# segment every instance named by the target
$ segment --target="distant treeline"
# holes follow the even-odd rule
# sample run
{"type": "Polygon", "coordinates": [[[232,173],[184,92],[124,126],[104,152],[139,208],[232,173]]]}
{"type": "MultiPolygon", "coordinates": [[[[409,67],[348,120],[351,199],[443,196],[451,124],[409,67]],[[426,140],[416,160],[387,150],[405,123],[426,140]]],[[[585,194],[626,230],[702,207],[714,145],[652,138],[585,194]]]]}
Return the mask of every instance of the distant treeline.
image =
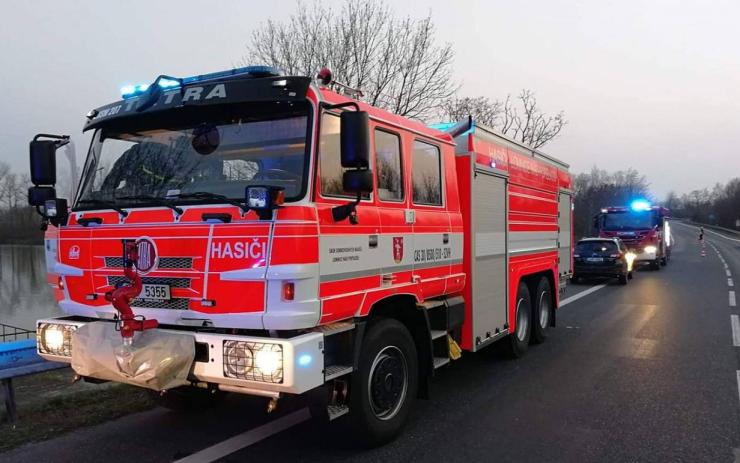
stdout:
{"type": "Polygon", "coordinates": [[[687,194],[679,195],[673,192],[669,193],[666,200],[666,207],[670,208],[674,216],[687,218],[697,222],[711,224],[736,230],[736,223],[740,218],[740,177],[732,179],[726,184],[717,183],[711,190],[707,188],[700,190],[695,190],[687,194]]]}

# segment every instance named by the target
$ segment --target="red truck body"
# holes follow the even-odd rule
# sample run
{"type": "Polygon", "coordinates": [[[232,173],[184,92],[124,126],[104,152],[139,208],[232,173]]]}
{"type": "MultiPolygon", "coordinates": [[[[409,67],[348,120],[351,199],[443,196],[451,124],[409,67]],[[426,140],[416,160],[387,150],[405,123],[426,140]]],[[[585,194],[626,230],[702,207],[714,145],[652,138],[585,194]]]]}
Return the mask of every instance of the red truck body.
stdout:
{"type": "MultiPolygon", "coordinates": [[[[39,354],[48,359],[75,363],[75,341],[65,339],[65,347],[44,344],[49,332],[65,326],[64,337],[90,323],[113,322],[119,316],[104,295],[128,281],[123,275],[122,240],[136,240],[139,247],[137,266],[145,289],[131,304],[136,316],[159,321],[158,331],[192,337],[197,349],[186,381],[201,387],[278,398],[283,394],[317,394],[327,400],[331,419],[348,412],[352,401],[338,384],[353,384],[356,376],[375,373],[380,358],[399,380],[417,375],[420,388],[435,369],[456,358],[456,345],[472,352],[505,337],[519,356],[531,340],[543,341],[546,328],[554,325],[558,297],[572,269],[572,183],[566,164],[471,122],[462,130],[442,131],[357,101],[304,77],[234,77],[183,81],[176,93],[164,92],[152,108],[137,112],[134,105],[143,95],[99,108],[85,127],[95,131],[81,186],[67,222],[47,237],[48,267],[59,304],[68,317],[39,321],[39,354]],[[191,184],[211,185],[215,180],[239,187],[256,181],[229,174],[236,163],[252,163],[270,174],[258,178],[285,187],[287,200],[267,219],[253,210],[245,212],[232,200],[180,201],[179,211],[157,202],[120,205],[126,216],[98,200],[109,183],[121,188],[150,173],[145,165],[122,181],[106,181],[118,167],[101,162],[115,127],[115,142],[143,145],[139,121],[154,129],[159,115],[170,117],[202,110],[203,121],[224,111],[206,102],[235,94],[251,102],[272,100],[259,89],[281,87],[297,89],[279,96],[306,135],[298,140],[292,127],[250,131],[267,134],[261,147],[235,139],[243,120],[221,126],[219,149],[196,162],[215,161],[217,169],[205,176],[177,173],[183,193],[191,184]],[[373,186],[356,205],[356,222],[336,219],[333,211],[353,200],[341,188],[340,115],[348,103],[367,113],[373,186]],[[371,366],[363,365],[363,351],[385,319],[400,321],[414,341],[417,358],[376,357],[371,366]]],[[[157,128],[145,142],[173,146],[174,136],[157,128]]],[[[130,156],[131,147],[117,159],[130,156]]]]}

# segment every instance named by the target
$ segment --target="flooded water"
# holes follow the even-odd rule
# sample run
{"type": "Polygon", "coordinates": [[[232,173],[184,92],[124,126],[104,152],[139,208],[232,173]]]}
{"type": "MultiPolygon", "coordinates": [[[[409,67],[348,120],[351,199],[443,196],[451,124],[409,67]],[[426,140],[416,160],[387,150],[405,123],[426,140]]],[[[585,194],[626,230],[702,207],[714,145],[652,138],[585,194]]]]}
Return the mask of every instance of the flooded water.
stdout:
{"type": "Polygon", "coordinates": [[[36,319],[62,314],[53,298],[51,289],[47,283],[44,250],[42,246],[0,245],[0,323],[7,324],[28,329],[34,329],[36,319]]]}

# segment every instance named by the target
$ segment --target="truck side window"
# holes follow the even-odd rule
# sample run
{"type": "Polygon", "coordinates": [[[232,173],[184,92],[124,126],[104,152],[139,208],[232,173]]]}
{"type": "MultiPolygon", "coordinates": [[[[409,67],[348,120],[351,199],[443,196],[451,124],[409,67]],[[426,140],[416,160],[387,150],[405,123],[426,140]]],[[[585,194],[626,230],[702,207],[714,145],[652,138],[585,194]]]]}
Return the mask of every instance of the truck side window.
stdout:
{"type": "Polygon", "coordinates": [[[381,200],[392,201],[402,201],[404,197],[403,184],[402,180],[403,176],[401,158],[400,137],[396,134],[377,129],[375,131],[375,147],[377,168],[378,196],[381,200]]]}
{"type": "Polygon", "coordinates": [[[326,113],[322,116],[321,124],[319,154],[321,193],[326,196],[351,196],[343,191],[342,182],[342,178],[344,170],[341,166],[340,151],[340,119],[337,115],[326,113]]]}
{"type": "Polygon", "coordinates": [[[442,205],[441,161],[440,150],[437,146],[416,140],[413,145],[412,160],[412,168],[413,202],[417,204],[428,205],[442,205]]]}

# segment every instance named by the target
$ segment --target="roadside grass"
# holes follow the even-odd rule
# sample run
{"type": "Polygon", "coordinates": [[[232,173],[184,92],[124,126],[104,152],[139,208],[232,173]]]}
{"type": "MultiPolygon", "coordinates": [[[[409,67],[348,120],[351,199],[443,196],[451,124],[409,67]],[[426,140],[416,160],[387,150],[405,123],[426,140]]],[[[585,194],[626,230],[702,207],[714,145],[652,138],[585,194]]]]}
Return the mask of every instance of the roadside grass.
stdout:
{"type": "MultiPolygon", "coordinates": [[[[67,392],[54,391],[48,394],[43,394],[39,400],[19,400],[18,409],[18,419],[14,426],[7,422],[4,407],[0,407],[0,453],[27,443],[46,440],[82,427],[94,425],[133,413],[153,408],[156,403],[147,390],[122,384],[115,384],[95,386],[87,385],[71,385],[66,381],[67,392]]],[[[59,376],[49,375],[45,378],[34,380],[32,384],[36,387],[40,381],[55,387],[59,376]]]]}

